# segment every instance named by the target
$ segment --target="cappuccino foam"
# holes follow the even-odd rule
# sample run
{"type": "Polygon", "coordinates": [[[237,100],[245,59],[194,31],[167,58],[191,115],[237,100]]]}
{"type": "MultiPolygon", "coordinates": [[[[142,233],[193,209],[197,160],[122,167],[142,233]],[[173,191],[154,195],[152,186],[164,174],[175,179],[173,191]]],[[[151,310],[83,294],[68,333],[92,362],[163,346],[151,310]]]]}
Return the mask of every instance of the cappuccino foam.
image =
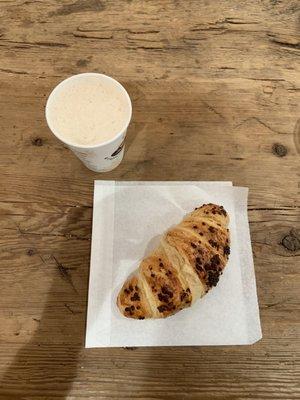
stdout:
{"type": "Polygon", "coordinates": [[[85,74],[81,75],[77,75],[64,81],[53,91],[48,100],[46,110],[48,123],[52,131],[60,138],[70,144],[88,146],[98,145],[112,139],[127,127],[131,116],[131,107],[129,98],[125,90],[119,83],[112,79],[103,75],[97,74],[85,74]]]}

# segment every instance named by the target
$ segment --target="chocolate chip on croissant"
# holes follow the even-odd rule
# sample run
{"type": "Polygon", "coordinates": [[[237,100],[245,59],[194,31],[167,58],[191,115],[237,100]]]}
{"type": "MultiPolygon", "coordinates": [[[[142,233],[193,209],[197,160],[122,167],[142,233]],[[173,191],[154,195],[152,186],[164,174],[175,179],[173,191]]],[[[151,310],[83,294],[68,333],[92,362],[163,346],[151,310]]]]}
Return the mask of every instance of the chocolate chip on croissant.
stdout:
{"type": "Polygon", "coordinates": [[[207,293],[212,287],[217,285],[220,276],[226,265],[230,252],[230,244],[228,224],[229,220],[228,214],[223,207],[213,204],[205,204],[187,215],[180,224],[166,232],[162,239],[158,248],[141,262],[137,272],[126,281],[119,293],[117,300],[118,308],[124,316],[137,319],[154,318],[162,318],[172,315],[181,310],[192,305],[195,301],[207,293]]]}

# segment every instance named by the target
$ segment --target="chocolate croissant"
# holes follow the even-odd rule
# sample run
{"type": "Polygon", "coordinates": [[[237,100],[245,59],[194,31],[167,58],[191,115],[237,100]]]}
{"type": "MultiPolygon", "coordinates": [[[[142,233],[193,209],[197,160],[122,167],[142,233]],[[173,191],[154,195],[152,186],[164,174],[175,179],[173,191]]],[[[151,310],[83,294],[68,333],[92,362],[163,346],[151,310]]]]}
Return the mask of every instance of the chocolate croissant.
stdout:
{"type": "Polygon", "coordinates": [[[229,221],[228,215],[223,207],[213,204],[205,204],[187,215],[180,224],[171,229],[162,237],[159,247],[147,257],[143,259],[136,273],[127,279],[118,295],[117,302],[118,308],[125,317],[137,319],[154,318],[163,318],[172,315],[185,308],[190,306],[199,298],[205,295],[212,287],[216,286],[226,264],[230,253],[230,242],[228,225],[229,221]]]}

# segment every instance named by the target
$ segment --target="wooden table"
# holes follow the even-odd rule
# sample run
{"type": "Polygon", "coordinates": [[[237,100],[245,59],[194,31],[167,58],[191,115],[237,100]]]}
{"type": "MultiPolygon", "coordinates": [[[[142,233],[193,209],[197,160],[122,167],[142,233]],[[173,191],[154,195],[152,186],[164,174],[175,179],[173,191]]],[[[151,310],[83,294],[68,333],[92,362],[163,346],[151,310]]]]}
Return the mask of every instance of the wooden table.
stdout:
{"type": "Polygon", "coordinates": [[[228,1],[208,0],[113,1],[85,0],[62,1],[0,0],[0,93],[1,159],[0,198],[1,202],[0,363],[2,376],[0,399],[299,399],[299,266],[300,247],[299,152],[296,148],[294,134],[300,108],[299,25],[297,0],[228,1]],[[83,349],[84,340],[91,231],[93,179],[142,180],[232,180],[234,184],[250,187],[249,212],[263,334],[263,339],[253,346],[116,349],[83,349]],[[87,170],[48,130],[44,116],[45,101],[52,88],[65,77],[85,71],[95,71],[108,74],[123,82],[133,99],[134,115],[129,131],[125,159],[115,171],[102,175],[87,170]]]}

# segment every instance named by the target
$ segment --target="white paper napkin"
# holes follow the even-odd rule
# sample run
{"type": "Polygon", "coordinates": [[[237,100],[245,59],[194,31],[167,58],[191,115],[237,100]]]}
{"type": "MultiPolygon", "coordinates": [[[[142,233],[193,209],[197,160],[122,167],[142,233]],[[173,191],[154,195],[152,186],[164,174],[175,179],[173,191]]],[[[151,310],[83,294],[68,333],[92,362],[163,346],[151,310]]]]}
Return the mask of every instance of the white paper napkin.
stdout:
{"type": "Polygon", "coordinates": [[[86,336],[86,347],[162,346],[191,345],[225,345],[252,344],[261,338],[261,331],[250,237],[247,213],[247,199],[248,189],[233,187],[231,182],[129,182],[95,181],[92,243],[86,336]],[[155,248],[163,232],[171,226],[180,222],[184,215],[200,205],[210,202],[223,205],[230,215],[231,252],[227,266],[217,286],[191,307],[165,319],[137,320],[128,319],[121,315],[116,306],[116,296],[127,276],[137,268],[141,259],[155,248]]]}

